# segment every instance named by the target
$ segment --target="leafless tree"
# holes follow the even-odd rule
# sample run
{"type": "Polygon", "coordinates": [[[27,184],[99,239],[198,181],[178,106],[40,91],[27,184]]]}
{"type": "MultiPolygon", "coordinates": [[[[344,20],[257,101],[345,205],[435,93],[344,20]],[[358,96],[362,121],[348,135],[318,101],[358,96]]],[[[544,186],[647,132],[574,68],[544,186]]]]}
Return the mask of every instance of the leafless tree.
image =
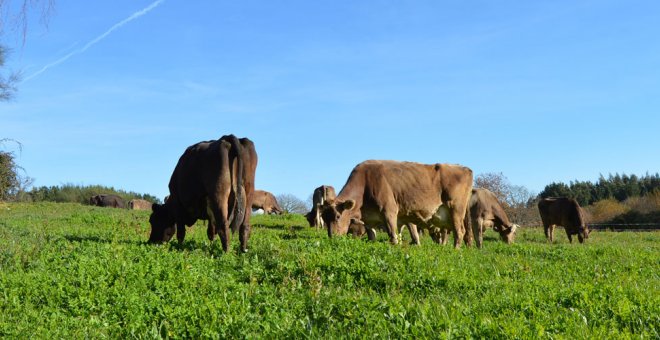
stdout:
{"type": "Polygon", "coordinates": [[[538,219],[538,213],[535,204],[536,194],[529,191],[526,187],[512,184],[504,174],[500,173],[484,173],[476,176],[474,186],[480,188],[484,188],[494,193],[505,210],[509,218],[516,223],[523,225],[536,224],[538,219]]]}
{"type": "MultiPolygon", "coordinates": [[[[24,0],[13,2],[10,0],[0,0],[0,38],[4,37],[7,33],[18,33],[23,46],[25,43],[29,22],[29,13],[36,11],[40,14],[40,21],[45,27],[54,7],[54,0],[24,0]]],[[[20,80],[20,73],[11,71],[4,72],[6,59],[10,49],[4,45],[0,45],[0,101],[6,101],[12,98],[17,89],[17,84],[20,80]]]]}
{"type": "Polygon", "coordinates": [[[291,194],[281,194],[276,196],[277,201],[282,209],[286,212],[289,213],[304,214],[308,212],[310,208],[306,203],[297,197],[291,194]]]}

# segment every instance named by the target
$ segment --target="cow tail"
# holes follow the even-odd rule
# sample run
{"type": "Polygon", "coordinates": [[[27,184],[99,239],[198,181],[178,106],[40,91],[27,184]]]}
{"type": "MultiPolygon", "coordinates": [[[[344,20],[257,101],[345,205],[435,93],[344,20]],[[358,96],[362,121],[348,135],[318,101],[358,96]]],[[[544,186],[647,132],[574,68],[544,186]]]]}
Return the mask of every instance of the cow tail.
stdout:
{"type": "Polygon", "coordinates": [[[243,148],[238,138],[231,134],[228,139],[232,146],[230,155],[233,154],[235,161],[233,163],[236,167],[231,166],[232,176],[231,180],[232,186],[232,190],[234,194],[234,203],[232,212],[230,214],[230,221],[229,221],[232,232],[236,232],[241,224],[242,224],[245,217],[247,200],[244,182],[244,171],[245,165],[243,159],[244,153],[243,148]]]}

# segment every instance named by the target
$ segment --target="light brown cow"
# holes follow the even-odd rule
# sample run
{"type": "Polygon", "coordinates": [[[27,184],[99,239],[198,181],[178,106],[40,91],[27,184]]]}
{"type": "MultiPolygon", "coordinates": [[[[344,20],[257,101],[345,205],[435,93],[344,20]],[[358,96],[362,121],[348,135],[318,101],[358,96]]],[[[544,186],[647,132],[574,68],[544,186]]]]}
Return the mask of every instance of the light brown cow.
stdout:
{"type": "Polygon", "coordinates": [[[169,185],[170,195],[163,205],[153,204],[150,219],[151,227],[150,242],[160,243],[169,241],[172,237],[176,226],[177,239],[182,243],[185,237],[185,227],[193,225],[197,219],[208,219],[207,237],[211,240],[219,233],[224,252],[229,250],[230,233],[239,230],[240,250],[246,252],[250,229],[251,201],[254,188],[254,181],[257,164],[257,156],[253,142],[246,138],[239,139],[231,134],[218,140],[198,143],[187,148],[179,160],[171,177],[169,185]]]}
{"type": "Polygon", "coordinates": [[[454,244],[457,249],[465,234],[464,220],[468,206],[473,177],[472,170],[461,165],[441,164],[425,164],[384,160],[370,160],[358,164],[352,171],[346,183],[339,194],[333,202],[327,202],[323,207],[322,215],[330,237],[334,234],[343,235],[347,233],[352,222],[363,221],[370,240],[375,238],[374,227],[384,226],[393,244],[398,243],[398,225],[413,223],[419,227],[426,228],[450,224],[454,233],[454,244]]]}
{"type": "Polygon", "coordinates": [[[483,234],[486,228],[492,228],[499,233],[502,240],[509,244],[513,242],[515,232],[519,226],[510,222],[506,213],[495,195],[487,189],[480,188],[476,188],[472,190],[470,202],[470,210],[472,227],[477,247],[481,248],[483,243],[483,234]]]}
{"type": "Polygon", "coordinates": [[[253,210],[262,209],[266,215],[271,213],[278,214],[282,214],[282,210],[279,205],[274,195],[267,191],[259,190],[255,190],[253,194],[252,202],[252,206],[251,206],[253,210]]]}
{"type": "Polygon", "coordinates": [[[141,199],[133,199],[128,202],[128,205],[129,209],[134,210],[151,210],[152,208],[152,203],[148,201],[141,199]]]}
{"type": "Polygon", "coordinates": [[[538,204],[539,210],[544,227],[545,234],[550,243],[553,242],[555,226],[563,226],[570,242],[572,243],[572,235],[577,235],[580,243],[582,243],[588,238],[589,232],[584,216],[583,211],[576,200],[564,197],[543,198],[538,204]]]}
{"type": "Polygon", "coordinates": [[[326,227],[321,217],[321,213],[322,207],[326,202],[333,202],[336,197],[335,189],[331,186],[322,185],[314,190],[312,198],[312,210],[308,213],[305,216],[309,223],[311,227],[322,228],[326,227]]]}
{"type": "MultiPolygon", "coordinates": [[[[477,247],[481,248],[483,244],[483,234],[487,228],[492,228],[499,233],[502,240],[509,244],[513,242],[515,235],[515,231],[520,227],[516,224],[512,224],[509,220],[504,210],[494,194],[487,189],[479,188],[473,188],[471,194],[469,205],[470,217],[472,233],[476,241],[477,247]]],[[[433,240],[444,245],[447,241],[448,228],[431,228],[430,235],[433,240]]]]}

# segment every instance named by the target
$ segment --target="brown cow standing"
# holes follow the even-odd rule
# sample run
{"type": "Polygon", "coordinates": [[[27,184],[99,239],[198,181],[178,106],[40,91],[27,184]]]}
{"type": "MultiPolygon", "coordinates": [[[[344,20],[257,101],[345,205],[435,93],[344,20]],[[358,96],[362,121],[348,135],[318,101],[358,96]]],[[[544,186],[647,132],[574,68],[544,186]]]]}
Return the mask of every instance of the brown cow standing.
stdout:
{"type": "Polygon", "coordinates": [[[267,191],[259,190],[255,190],[253,194],[252,203],[251,207],[255,210],[259,209],[263,210],[265,214],[272,214],[270,213],[278,214],[282,214],[282,210],[279,205],[274,195],[267,191]]]}
{"type": "Polygon", "coordinates": [[[327,202],[332,203],[336,197],[335,189],[331,186],[322,185],[314,190],[312,198],[312,210],[308,213],[305,216],[308,221],[310,226],[318,228],[324,228],[325,224],[321,218],[321,214],[322,206],[327,202]]]}
{"type": "Polygon", "coordinates": [[[553,242],[554,230],[555,226],[563,226],[570,242],[572,243],[572,235],[577,235],[580,243],[583,243],[588,237],[589,231],[581,208],[576,200],[564,197],[543,198],[538,204],[539,211],[543,222],[545,234],[551,244],[553,242]]]}
{"type": "Polygon", "coordinates": [[[152,208],[152,203],[148,201],[141,199],[133,199],[128,202],[128,208],[134,210],[151,210],[152,208]]]}
{"type": "Polygon", "coordinates": [[[322,215],[330,237],[334,234],[343,235],[347,233],[352,222],[363,221],[370,240],[375,239],[374,226],[384,226],[393,244],[398,243],[398,224],[413,223],[424,228],[451,224],[454,232],[454,244],[457,249],[465,233],[464,220],[468,206],[473,178],[472,170],[461,165],[441,164],[425,164],[384,160],[370,160],[358,164],[352,171],[346,183],[339,194],[333,202],[326,202],[323,208],[322,215]]]}
{"type": "Polygon", "coordinates": [[[231,134],[218,140],[198,143],[187,148],[179,160],[172,174],[169,185],[170,196],[163,205],[153,204],[150,219],[152,228],[149,241],[158,243],[170,241],[176,227],[178,242],[183,242],[185,235],[185,227],[193,225],[197,219],[208,219],[207,237],[211,240],[219,233],[224,252],[229,250],[230,236],[229,229],[234,232],[239,229],[240,250],[247,251],[247,243],[250,233],[251,200],[254,189],[254,181],[257,164],[257,156],[253,142],[246,138],[239,139],[231,134]]]}
{"type": "Polygon", "coordinates": [[[112,194],[100,194],[98,195],[91,196],[89,201],[90,205],[98,206],[102,207],[125,208],[125,204],[123,199],[120,196],[112,194]]]}

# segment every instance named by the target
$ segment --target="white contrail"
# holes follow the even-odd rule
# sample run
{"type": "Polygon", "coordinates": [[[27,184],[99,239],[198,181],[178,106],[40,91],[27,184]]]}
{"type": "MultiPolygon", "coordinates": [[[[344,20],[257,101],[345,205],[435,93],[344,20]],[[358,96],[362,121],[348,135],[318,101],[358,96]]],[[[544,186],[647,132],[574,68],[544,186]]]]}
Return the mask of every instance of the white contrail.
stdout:
{"type": "Polygon", "coordinates": [[[81,48],[72,52],[57,60],[51,63],[46,65],[38,71],[27,77],[22,81],[27,81],[41,74],[47,70],[52,67],[60,64],[64,62],[70,58],[76,55],[84,52],[97,43],[102,40],[114,31],[118,29],[123,26],[129,22],[134,20],[142,16],[155,8],[166,0],[157,0],[145,8],[132,14],[132,15],[125,19],[114,25],[104,33],[94,39],[81,48]]]}

